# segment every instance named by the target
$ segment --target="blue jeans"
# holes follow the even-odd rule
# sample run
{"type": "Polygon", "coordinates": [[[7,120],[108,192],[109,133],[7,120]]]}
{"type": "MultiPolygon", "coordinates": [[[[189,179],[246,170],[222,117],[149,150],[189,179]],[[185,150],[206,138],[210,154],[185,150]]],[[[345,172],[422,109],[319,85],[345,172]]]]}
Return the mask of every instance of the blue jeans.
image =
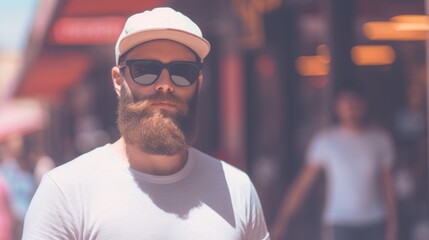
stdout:
{"type": "Polygon", "coordinates": [[[330,237],[327,239],[338,240],[381,240],[385,239],[386,229],[386,225],[384,221],[382,222],[378,222],[370,224],[360,225],[335,225],[328,227],[330,231],[329,232],[330,237]]]}

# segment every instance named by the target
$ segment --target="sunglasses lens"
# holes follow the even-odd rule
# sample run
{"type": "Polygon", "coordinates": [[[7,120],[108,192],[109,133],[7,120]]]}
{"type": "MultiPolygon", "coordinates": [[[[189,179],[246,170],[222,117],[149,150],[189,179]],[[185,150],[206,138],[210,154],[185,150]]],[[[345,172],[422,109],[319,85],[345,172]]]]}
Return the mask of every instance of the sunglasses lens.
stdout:
{"type": "Polygon", "coordinates": [[[159,77],[164,67],[167,68],[172,82],[177,85],[183,87],[192,85],[197,80],[202,66],[200,64],[192,62],[173,62],[168,64],[164,64],[160,62],[156,61],[148,60],[130,60],[126,62],[128,67],[129,67],[131,76],[136,83],[143,85],[150,85],[154,83],[159,77]]]}
{"type": "Polygon", "coordinates": [[[200,69],[197,65],[192,63],[188,63],[178,62],[179,63],[174,63],[170,65],[168,69],[171,77],[171,79],[176,85],[181,86],[189,86],[193,84],[197,80],[199,73],[200,69]]]}
{"type": "Polygon", "coordinates": [[[143,85],[149,85],[154,83],[157,79],[162,69],[162,65],[161,67],[159,63],[154,62],[138,61],[140,62],[135,62],[130,66],[131,75],[135,82],[136,82],[143,85]]]}

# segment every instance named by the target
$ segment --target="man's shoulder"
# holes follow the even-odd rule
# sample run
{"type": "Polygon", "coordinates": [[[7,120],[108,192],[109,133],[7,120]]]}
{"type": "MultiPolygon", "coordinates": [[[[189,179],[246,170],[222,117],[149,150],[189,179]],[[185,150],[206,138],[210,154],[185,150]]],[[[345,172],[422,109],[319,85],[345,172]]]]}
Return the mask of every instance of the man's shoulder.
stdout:
{"type": "Polygon", "coordinates": [[[374,136],[382,137],[387,138],[391,137],[390,136],[389,132],[384,128],[376,125],[372,125],[367,127],[367,132],[373,135],[374,136]]]}
{"type": "Polygon", "coordinates": [[[328,137],[339,133],[340,132],[340,127],[337,125],[331,125],[322,128],[315,133],[315,136],[318,137],[328,137]]]}
{"type": "Polygon", "coordinates": [[[216,158],[205,153],[199,150],[192,148],[191,151],[198,163],[196,164],[203,165],[203,167],[208,169],[208,171],[215,172],[215,169],[220,169],[225,176],[226,179],[230,181],[227,182],[232,182],[236,184],[246,184],[250,183],[250,179],[246,172],[242,170],[223,160],[216,158]]]}
{"type": "Polygon", "coordinates": [[[55,180],[62,180],[70,178],[74,178],[74,181],[85,175],[90,175],[92,174],[103,165],[101,161],[105,161],[108,155],[106,152],[107,150],[107,146],[104,146],[97,148],[85,153],[74,159],[51,170],[46,174],[51,178],[55,180]]]}
{"type": "Polygon", "coordinates": [[[311,139],[314,145],[314,143],[316,143],[320,144],[321,143],[330,142],[330,140],[337,138],[341,135],[341,131],[340,131],[338,126],[327,126],[329,127],[325,127],[316,132],[311,139]]]}

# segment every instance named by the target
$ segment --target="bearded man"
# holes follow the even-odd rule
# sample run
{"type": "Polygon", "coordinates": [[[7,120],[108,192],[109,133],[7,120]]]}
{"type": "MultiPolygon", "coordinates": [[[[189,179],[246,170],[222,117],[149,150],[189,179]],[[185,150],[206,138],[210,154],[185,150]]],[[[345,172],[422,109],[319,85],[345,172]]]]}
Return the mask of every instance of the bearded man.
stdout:
{"type": "Polygon", "coordinates": [[[121,137],[117,142],[96,149],[51,171],[45,175],[33,199],[25,221],[23,239],[56,239],[99,239],[103,240],[122,239],[126,240],[141,239],[251,239],[260,240],[269,238],[259,199],[253,185],[245,173],[219,160],[213,158],[191,147],[196,134],[196,110],[198,97],[203,78],[201,71],[204,59],[210,51],[210,44],[203,37],[200,28],[186,16],[170,8],[158,8],[130,16],[116,44],[116,65],[112,69],[112,79],[119,101],[117,122],[121,137]]]}

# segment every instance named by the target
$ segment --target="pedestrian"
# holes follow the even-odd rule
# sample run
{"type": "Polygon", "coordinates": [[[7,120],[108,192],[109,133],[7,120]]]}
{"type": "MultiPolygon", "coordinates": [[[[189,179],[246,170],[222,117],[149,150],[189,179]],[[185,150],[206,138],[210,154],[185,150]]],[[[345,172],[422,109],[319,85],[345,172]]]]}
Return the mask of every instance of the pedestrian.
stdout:
{"type": "Polygon", "coordinates": [[[127,21],[115,47],[116,65],[112,69],[113,84],[119,100],[117,124],[121,137],[118,141],[93,150],[51,171],[45,175],[33,199],[25,221],[23,240],[44,239],[99,239],[103,240],[120,239],[128,240],[139,239],[233,239],[260,240],[269,238],[259,199],[253,185],[246,174],[224,162],[216,159],[191,147],[196,133],[196,105],[203,79],[201,71],[204,59],[209,52],[210,46],[197,25],[184,15],[170,8],[163,7],[132,15],[127,21]]]}
{"type": "Polygon", "coordinates": [[[327,194],[323,220],[324,233],[323,239],[338,240],[395,240],[397,233],[397,221],[395,200],[393,188],[392,171],[394,156],[394,150],[392,140],[388,134],[379,128],[370,125],[365,121],[366,105],[365,99],[360,91],[353,89],[341,90],[337,98],[335,108],[339,122],[338,125],[323,130],[316,135],[309,148],[306,162],[302,171],[287,193],[283,204],[271,232],[273,240],[282,239],[286,233],[292,217],[298,209],[304,198],[320,172],[324,171],[327,179],[327,194]]]}
{"type": "Polygon", "coordinates": [[[32,174],[33,169],[29,160],[26,155],[25,149],[28,145],[23,135],[19,134],[12,134],[5,139],[2,157],[0,164],[0,175],[7,185],[7,190],[9,198],[9,203],[11,210],[13,223],[14,239],[21,239],[21,237],[23,230],[24,219],[34,193],[36,188],[36,186],[33,173],[32,174]]]}
{"type": "Polygon", "coordinates": [[[14,219],[12,207],[10,201],[11,196],[6,182],[0,174],[0,240],[9,240],[18,239],[18,235],[15,239],[14,236],[14,219]]]}

